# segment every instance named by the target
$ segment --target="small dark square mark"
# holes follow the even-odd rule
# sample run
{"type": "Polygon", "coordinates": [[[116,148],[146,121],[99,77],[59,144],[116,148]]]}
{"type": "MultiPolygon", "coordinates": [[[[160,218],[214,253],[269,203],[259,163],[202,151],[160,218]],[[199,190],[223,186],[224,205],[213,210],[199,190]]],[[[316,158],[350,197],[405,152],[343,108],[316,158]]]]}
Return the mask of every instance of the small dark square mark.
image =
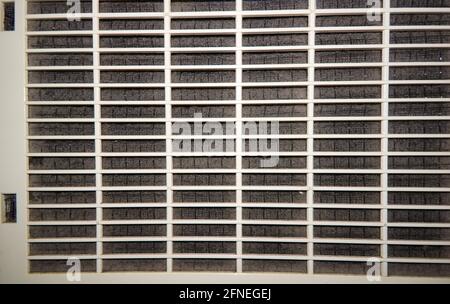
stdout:
{"type": "Polygon", "coordinates": [[[17,211],[16,194],[4,194],[3,193],[1,202],[2,204],[2,223],[16,223],[17,221],[17,211]]]}
{"type": "Polygon", "coordinates": [[[14,31],[15,29],[15,3],[13,2],[7,2],[3,3],[3,27],[4,31],[14,31]]]}

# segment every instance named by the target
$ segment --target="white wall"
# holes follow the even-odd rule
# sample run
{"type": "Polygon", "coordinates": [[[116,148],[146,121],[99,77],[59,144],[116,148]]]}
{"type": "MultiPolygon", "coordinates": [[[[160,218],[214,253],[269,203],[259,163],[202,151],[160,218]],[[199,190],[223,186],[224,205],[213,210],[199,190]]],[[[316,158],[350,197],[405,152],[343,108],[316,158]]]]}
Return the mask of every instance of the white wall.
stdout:
{"type": "Polygon", "coordinates": [[[26,205],[25,189],[26,185],[25,172],[25,147],[25,117],[24,86],[25,74],[24,65],[25,61],[24,44],[24,31],[23,16],[25,1],[16,1],[16,32],[0,32],[0,193],[17,193],[18,213],[18,224],[0,224],[0,282],[16,282],[22,280],[27,270],[26,255],[26,244],[25,239],[26,227],[25,223],[26,205]]]}

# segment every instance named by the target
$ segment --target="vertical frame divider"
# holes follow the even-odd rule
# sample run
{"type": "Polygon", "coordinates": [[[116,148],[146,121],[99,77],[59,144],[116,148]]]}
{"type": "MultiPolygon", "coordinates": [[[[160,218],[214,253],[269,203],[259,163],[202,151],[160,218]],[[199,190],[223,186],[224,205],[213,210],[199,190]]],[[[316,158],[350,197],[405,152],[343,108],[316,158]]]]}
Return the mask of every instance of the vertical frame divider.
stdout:
{"type": "Polygon", "coordinates": [[[243,133],[242,108],[242,36],[242,0],[236,0],[236,46],[236,89],[236,168],[236,184],[237,188],[236,193],[236,215],[237,225],[236,229],[237,243],[236,242],[237,263],[236,268],[238,273],[242,273],[242,256],[243,252],[242,247],[242,205],[242,156],[243,148],[242,137],[243,133]]]}
{"type": "Polygon", "coordinates": [[[101,108],[100,69],[100,54],[99,50],[100,46],[99,27],[99,1],[92,1],[92,19],[93,41],[93,70],[94,92],[94,107],[95,129],[95,161],[96,183],[96,226],[97,258],[97,273],[103,272],[102,257],[103,252],[102,245],[103,232],[102,225],[102,219],[103,215],[102,204],[103,195],[102,190],[102,160],[101,153],[102,149],[101,130],[101,108]]]}
{"type": "Polygon", "coordinates": [[[172,205],[173,201],[172,181],[172,139],[171,141],[172,127],[171,122],[172,116],[171,99],[172,101],[171,86],[171,10],[171,0],[164,0],[164,54],[165,76],[165,110],[166,132],[166,188],[167,186],[166,195],[167,211],[166,209],[167,223],[166,231],[167,237],[167,246],[166,251],[168,256],[167,261],[167,272],[172,272],[173,268],[173,261],[172,257],[173,253],[173,209],[172,205]]]}
{"type": "Polygon", "coordinates": [[[381,108],[382,114],[381,129],[382,133],[381,144],[381,150],[382,154],[381,161],[381,167],[382,171],[381,178],[381,184],[382,188],[381,197],[381,219],[382,223],[381,234],[382,245],[381,250],[381,259],[382,257],[381,272],[381,276],[388,276],[388,265],[387,261],[388,257],[388,247],[387,243],[388,239],[388,182],[388,160],[389,112],[389,55],[390,33],[389,29],[390,25],[390,0],[384,0],[383,3],[382,17],[383,27],[383,43],[382,58],[383,62],[382,69],[382,101],[381,108]]]}
{"type": "MultiPolygon", "coordinates": [[[[30,212],[31,203],[30,202],[30,191],[29,172],[30,168],[29,164],[30,160],[30,142],[28,138],[29,136],[29,121],[28,123],[30,109],[29,98],[29,93],[28,89],[25,89],[24,100],[25,106],[25,110],[26,124],[25,129],[26,155],[25,160],[26,164],[25,168],[27,169],[25,181],[25,189],[26,215],[24,221],[26,225],[26,233],[29,234],[30,220],[29,216],[30,212]]],[[[31,263],[30,259],[31,253],[29,248],[30,246],[30,240],[27,236],[27,245],[28,249],[26,254],[27,272],[31,272],[31,263]]],[[[27,52],[25,52],[25,69],[28,69],[29,65],[29,56],[27,52]]],[[[23,23],[24,29],[27,29],[28,25],[28,18],[26,13],[23,23]]],[[[25,33],[24,42],[25,48],[29,48],[27,47],[29,37],[27,33],[25,33]]],[[[23,3],[25,11],[28,13],[28,0],[25,0],[23,3]]],[[[25,72],[25,85],[27,85],[29,81],[28,77],[28,73],[25,72]]],[[[17,215],[20,216],[20,206],[16,206],[18,207],[18,211],[17,215]]]]}
{"type": "Polygon", "coordinates": [[[314,67],[315,55],[315,51],[314,47],[315,43],[315,16],[316,0],[309,0],[308,28],[308,74],[307,105],[307,194],[306,200],[307,202],[307,224],[307,274],[314,274],[314,209],[313,207],[314,193],[314,143],[314,90],[315,72],[314,67]]]}

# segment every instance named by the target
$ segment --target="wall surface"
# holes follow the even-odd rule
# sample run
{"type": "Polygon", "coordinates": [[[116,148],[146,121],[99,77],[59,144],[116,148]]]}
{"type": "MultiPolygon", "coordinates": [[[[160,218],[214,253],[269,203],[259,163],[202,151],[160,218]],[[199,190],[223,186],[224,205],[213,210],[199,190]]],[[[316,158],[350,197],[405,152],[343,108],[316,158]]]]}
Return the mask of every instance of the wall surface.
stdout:
{"type": "Polygon", "coordinates": [[[23,282],[27,271],[26,252],[26,200],[25,191],[26,183],[25,120],[24,86],[25,76],[25,56],[24,16],[23,16],[25,1],[16,1],[16,23],[14,32],[0,32],[0,164],[0,193],[17,193],[18,219],[18,224],[0,224],[0,282],[23,282]]]}

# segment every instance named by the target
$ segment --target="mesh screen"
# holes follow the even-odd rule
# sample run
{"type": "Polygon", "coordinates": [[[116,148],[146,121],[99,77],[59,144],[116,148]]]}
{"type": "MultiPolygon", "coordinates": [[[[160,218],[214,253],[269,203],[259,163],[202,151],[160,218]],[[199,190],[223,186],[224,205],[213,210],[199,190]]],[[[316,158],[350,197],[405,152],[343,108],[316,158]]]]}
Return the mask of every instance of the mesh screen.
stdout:
{"type": "Polygon", "coordinates": [[[28,0],[26,27],[27,177],[27,215],[29,272],[36,273],[67,272],[66,258],[80,255],[84,272],[176,272],[287,273],[357,275],[366,278],[368,258],[378,258],[382,264],[382,276],[404,276],[449,277],[450,205],[450,101],[450,48],[448,0],[383,0],[385,7],[376,21],[366,14],[371,4],[364,0],[118,0],[80,1],[81,19],[75,23],[60,16],[67,14],[67,2],[58,0],[28,0]]]}

